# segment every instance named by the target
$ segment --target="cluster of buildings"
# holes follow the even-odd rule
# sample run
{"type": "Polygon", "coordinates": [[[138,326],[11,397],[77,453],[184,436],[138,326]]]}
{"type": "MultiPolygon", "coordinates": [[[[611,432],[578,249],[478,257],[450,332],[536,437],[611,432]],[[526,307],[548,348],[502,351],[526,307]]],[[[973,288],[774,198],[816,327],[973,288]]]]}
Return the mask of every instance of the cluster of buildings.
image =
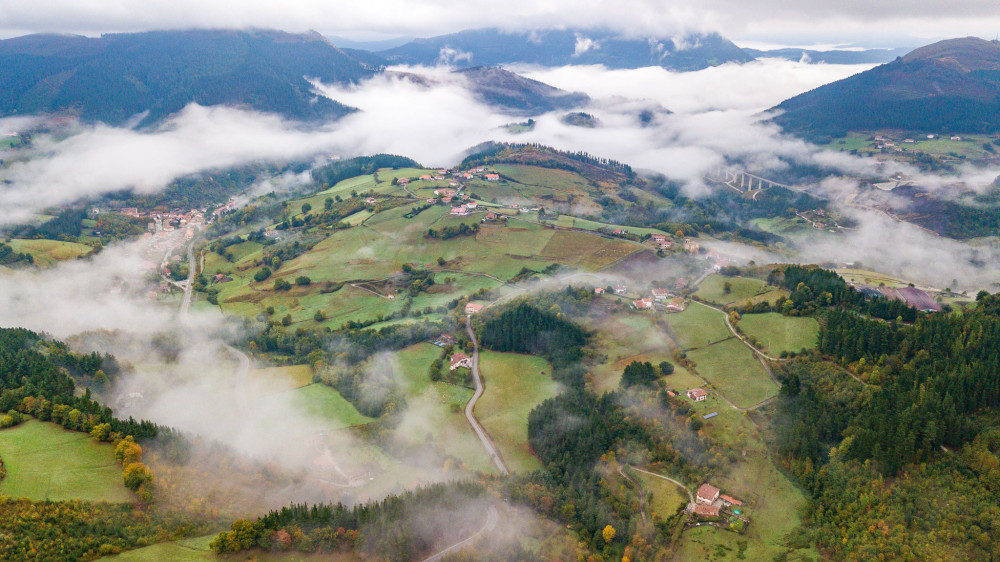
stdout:
{"type": "Polygon", "coordinates": [[[467,216],[471,214],[478,209],[478,202],[474,201],[469,201],[462,205],[451,208],[450,215],[453,216],[467,216]]]}
{"type": "Polygon", "coordinates": [[[705,482],[698,490],[695,497],[696,502],[693,510],[694,514],[703,517],[719,517],[724,509],[733,509],[735,515],[739,516],[740,512],[739,508],[743,506],[743,502],[734,497],[721,493],[720,489],[705,482]]]}

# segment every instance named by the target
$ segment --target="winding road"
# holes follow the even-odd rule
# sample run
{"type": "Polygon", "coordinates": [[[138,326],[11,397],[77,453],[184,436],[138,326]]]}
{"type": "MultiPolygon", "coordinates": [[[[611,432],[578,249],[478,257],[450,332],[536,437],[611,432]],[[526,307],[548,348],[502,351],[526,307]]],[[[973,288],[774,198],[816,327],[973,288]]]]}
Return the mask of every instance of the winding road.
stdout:
{"type": "Polygon", "coordinates": [[[474,415],[475,404],[482,395],[485,389],[479,369],[479,347],[477,339],[471,325],[471,321],[467,316],[466,321],[467,332],[474,346],[472,361],[472,372],[475,383],[475,393],[466,406],[465,413],[467,419],[479,438],[488,455],[503,475],[509,475],[509,471],[491,439],[474,415]]]}
{"type": "Polygon", "coordinates": [[[436,562],[446,555],[456,551],[470,544],[483,534],[492,530],[496,525],[498,521],[498,512],[496,508],[492,506],[487,509],[487,519],[483,526],[474,534],[460,542],[456,543],[437,553],[423,560],[423,562],[436,562]]]}

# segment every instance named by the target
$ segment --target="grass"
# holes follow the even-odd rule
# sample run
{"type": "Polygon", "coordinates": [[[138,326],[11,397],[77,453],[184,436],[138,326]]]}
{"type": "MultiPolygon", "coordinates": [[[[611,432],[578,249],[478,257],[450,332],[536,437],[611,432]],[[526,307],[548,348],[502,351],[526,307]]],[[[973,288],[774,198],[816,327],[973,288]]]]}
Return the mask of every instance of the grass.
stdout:
{"type": "Polygon", "coordinates": [[[739,324],[744,333],[755,337],[766,349],[770,355],[774,356],[786,352],[795,352],[816,347],[818,341],[819,325],[815,319],[810,317],[791,317],[773,313],[743,315],[739,324]]]}
{"type": "Polygon", "coordinates": [[[58,262],[77,258],[91,251],[91,247],[84,244],[42,239],[12,239],[10,245],[15,252],[28,253],[33,256],[35,264],[41,267],[51,266],[58,262]]]}
{"type": "Polygon", "coordinates": [[[17,426],[0,431],[0,452],[8,473],[0,483],[0,494],[12,497],[25,497],[36,501],[49,500],[55,501],[75,499],[94,501],[121,502],[134,501],[134,496],[124,487],[121,466],[116,462],[112,445],[105,443],[97,443],[85,433],[68,431],[55,424],[29,420],[17,426]]]}
{"type": "Polygon", "coordinates": [[[289,366],[285,366],[265,368],[256,368],[252,370],[249,375],[253,381],[272,386],[279,390],[292,390],[313,384],[312,373],[312,368],[308,365],[293,365],[289,366]]]}
{"type": "Polygon", "coordinates": [[[665,320],[676,335],[681,345],[686,349],[702,347],[723,340],[732,336],[724,321],[723,313],[693,302],[682,312],[666,315],[665,320]]]}
{"type": "Polygon", "coordinates": [[[588,270],[598,270],[643,249],[640,246],[620,240],[615,240],[572,231],[556,231],[540,253],[541,256],[551,258],[555,261],[588,270]]]}
{"type": "Polygon", "coordinates": [[[100,560],[115,561],[140,561],[155,560],[159,562],[194,562],[206,560],[217,560],[216,555],[210,550],[209,544],[217,535],[208,535],[206,536],[161,543],[124,552],[118,555],[106,557],[100,560]]]}
{"type": "Polygon", "coordinates": [[[734,304],[740,305],[748,300],[752,300],[757,296],[767,294],[777,289],[768,285],[763,280],[738,276],[730,277],[714,274],[706,278],[699,286],[695,295],[709,302],[724,306],[734,304]],[[725,285],[728,281],[731,287],[730,293],[725,293],[725,285]]]}
{"type": "Polygon", "coordinates": [[[291,391],[294,395],[299,406],[307,413],[324,419],[331,423],[331,428],[341,428],[369,423],[375,420],[362,414],[333,388],[321,383],[314,383],[291,391]]]}
{"type": "Polygon", "coordinates": [[[407,398],[407,410],[402,421],[396,428],[394,434],[396,438],[412,445],[421,445],[434,449],[443,457],[452,457],[471,470],[493,473],[497,472],[464,415],[464,407],[473,395],[474,390],[442,382],[430,381],[428,368],[433,360],[440,356],[442,349],[427,343],[420,343],[402,350],[395,355],[400,381],[407,398]]]}
{"type": "MultiPolygon", "coordinates": [[[[671,360],[672,352],[677,346],[665,331],[655,323],[656,317],[650,314],[639,314],[627,311],[621,311],[604,316],[600,322],[589,322],[585,318],[576,320],[598,331],[591,346],[597,356],[608,357],[605,361],[591,369],[595,389],[598,393],[614,390],[618,386],[623,369],[633,361],[648,361],[656,365],[663,360],[671,360]]],[[[599,301],[609,301],[614,297],[604,297],[599,301]]]]}
{"type": "Polygon", "coordinates": [[[778,388],[765,371],[753,352],[748,349],[744,344],[734,337],[728,340],[688,352],[688,357],[696,363],[696,371],[728,399],[740,407],[747,408],[777,394],[778,388]]]}
{"type": "Polygon", "coordinates": [[[650,516],[665,519],[673,515],[681,505],[686,505],[689,501],[689,496],[675,484],[666,480],[636,471],[632,473],[641,481],[644,489],[653,493],[652,500],[647,503],[647,511],[650,516]]]}
{"type": "Polygon", "coordinates": [[[559,390],[559,385],[551,379],[552,368],[548,362],[538,357],[509,353],[480,352],[480,367],[486,388],[476,407],[476,414],[482,425],[494,440],[509,468],[513,471],[526,471],[541,468],[541,464],[529,448],[527,441],[527,423],[529,411],[546,399],[555,396],[559,390]]]}

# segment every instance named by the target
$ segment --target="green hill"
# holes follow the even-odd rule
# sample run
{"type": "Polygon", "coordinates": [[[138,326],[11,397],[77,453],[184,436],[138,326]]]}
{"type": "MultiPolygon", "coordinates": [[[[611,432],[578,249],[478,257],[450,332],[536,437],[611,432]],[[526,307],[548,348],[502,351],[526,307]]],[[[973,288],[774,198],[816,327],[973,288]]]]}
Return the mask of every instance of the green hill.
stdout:
{"type": "Polygon", "coordinates": [[[314,94],[305,76],[329,82],[354,82],[378,72],[377,59],[339,50],[318,34],[292,34],[276,31],[192,30],[103,35],[99,38],[56,35],[32,35],[0,41],[0,82],[6,86],[0,91],[0,116],[57,112],[74,114],[85,120],[119,124],[148,110],[143,123],[153,123],[191,103],[206,105],[237,105],[305,121],[339,117],[353,110],[341,104],[314,94]]]}
{"type": "Polygon", "coordinates": [[[992,133],[1000,131],[1000,42],[970,37],[943,41],[917,49],[903,57],[865,72],[818,88],[785,101],[773,109],[784,112],[774,120],[787,131],[808,138],[840,136],[849,131],[868,131],[882,129],[897,129],[945,133],[992,133]]]}

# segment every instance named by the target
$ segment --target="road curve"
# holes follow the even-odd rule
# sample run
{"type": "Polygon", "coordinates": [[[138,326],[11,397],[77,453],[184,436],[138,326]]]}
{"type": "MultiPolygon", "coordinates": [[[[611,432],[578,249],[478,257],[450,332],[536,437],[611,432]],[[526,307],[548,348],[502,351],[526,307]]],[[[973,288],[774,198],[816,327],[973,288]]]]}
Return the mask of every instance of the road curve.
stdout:
{"type": "Polygon", "coordinates": [[[689,506],[689,510],[692,509],[695,503],[695,498],[691,491],[684,485],[680,482],[669,477],[651,472],[629,465],[634,470],[649,475],[666,480],[675,484],[684,490],[689,497],[690,502],[689,506]]]}
{"type": "Polygon", "coordinates": [[[467,316],[466,321],[467,332],[474,345],[472,361],[472,372],[475,383],[475,393],[466,406],[465,413],[467,419],[479,438],[488,455],[497,467],[501,474],[508,475],[509,471],[488,435],[474,415],[475,404],[484,392],[484,386],[479,369],[479,348],[477,339],[471,325],[471,321],[467,316]]]}
{"type": "Polygon", "coordinates": [[[460,542],[450,546],[443,550],[423,560],[423,562],[436,562],[446,555],[456,551],[470,544],[481,535],[492,530],[498,522],[498,513],[496,508],[492,506],[487,509],[487,519],[482,528],[471,536],[460,542]]]}

